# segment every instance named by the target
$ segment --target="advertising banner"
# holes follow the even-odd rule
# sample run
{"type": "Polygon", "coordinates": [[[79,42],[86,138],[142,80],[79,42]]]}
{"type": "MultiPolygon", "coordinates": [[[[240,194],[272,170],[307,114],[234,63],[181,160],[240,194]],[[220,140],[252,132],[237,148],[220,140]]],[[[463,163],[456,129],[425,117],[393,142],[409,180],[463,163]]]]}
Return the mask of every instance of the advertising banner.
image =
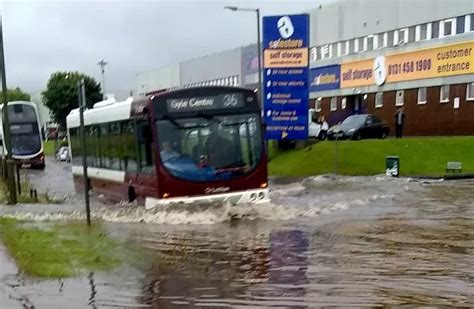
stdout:
{"type": "Polygon", "coordinates": [[[328,66],[321,67],[310,69],[310,91],[313,92],[330,90],[339,89],[340,87],[340,69],[341,71],[340,65],[332,65],[328,66]]]}
{"type": "Polygon", "coordinates": [[[364,86],[387,83],[449,76],[467,74],[474,74],[474,41],[461,43],[397,54],[394,54],[356,62],[344,63],[341,66],[341,88],[364,86]]]}
{"type": "Polygon", "coordinates": [[[296,140],[301,139],[306,139],[308,135],[308,113],[309,85],[308,81],[309,75],[308,47],[309,41],[309,14],[277,16],[263,17],[264,78],[264,118],[266,126],[266,138],[279,140],[284,139],[296,140]]]}

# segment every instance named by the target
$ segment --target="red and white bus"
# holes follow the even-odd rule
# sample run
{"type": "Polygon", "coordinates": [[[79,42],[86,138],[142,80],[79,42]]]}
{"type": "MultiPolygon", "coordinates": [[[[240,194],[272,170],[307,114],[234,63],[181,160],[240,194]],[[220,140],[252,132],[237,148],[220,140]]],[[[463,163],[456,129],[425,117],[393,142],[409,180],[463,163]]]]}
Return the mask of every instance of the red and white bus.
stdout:
{"type": "MultiPolygon", "coordinates": [[[[123,200],[144,202],[146,208],[173,203],[187,203],[220,201],[234,204],[267,202],[269,198],[267,183],[267,155],[264,140],[259,103],[256,94],[251,90],[229,87],[202,87],[152,93],[145,98],[136,100],[129,99],[123,102],[105,101],[95,104],[93,108],[84,112],[88,174],[92,189],[113,201],[123,200]]],[[[73,165],[72,170],[77,189],[83,188],[82,153],[79,130],[79,112],[75,109],[66,117],[73,165]]]]}

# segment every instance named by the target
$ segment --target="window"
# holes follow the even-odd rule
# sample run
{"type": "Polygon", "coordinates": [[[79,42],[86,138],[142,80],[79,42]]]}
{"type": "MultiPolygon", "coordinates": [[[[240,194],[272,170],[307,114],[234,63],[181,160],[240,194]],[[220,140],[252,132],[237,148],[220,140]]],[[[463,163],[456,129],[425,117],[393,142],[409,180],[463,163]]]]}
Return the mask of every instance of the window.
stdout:
{"type": "Polygon", "coordinates": [[[440,87],[440,102],[443,103],[449,102],[449,94],[450,86],[448,85],[444,85],[440,87]]]}
{"type": "Polygon", "coordinates": [[[469,100],[474,100],[474,83],[469,83],[471,84],[467,84],[467,88],[466,99],[469,100]]]}
{"type": "Polygon", "coordinates": [[[356,52],[355,49],[355,40],[350,40],[348,41],[349,45],[349,54],[355,53],[356,52]]]}
{"type": "Polygon", "coordinates": [[[334,43],[330,44],[330,57],[336,57],[337,51],[337,43],[334,43]]]}
{"type": "Polygon", "coordinates": [[[457,17],[456,24],[456,34],[460,34],[464,33],[466,28],[465,27],[465,20],[466,16],[459,16],[461,17],[457,17]]]}
{"type": "Polygon", "coordinates": [[[393,47],[394,45],[394,35],[395,31],[391,31],[387,33],[387,43],[386,47],[393,47]]]}
{"type": "Polygon", "coordinates": [[[468,20],[469,18],[470,24],[470,31],[474,31],[474,14],[469,14],[471,15],[467,17],[470,17],[465,19],[468,20]]]}
{"type": "Polygon", "coordinates": [[[346,41],[344,44],[343,53],[343,55],[347,55],[350,54],[350,41],[346,41]]]}
{"type": "Polygon", "coordinates": [[[384,34],[382,33],[375,35],[374,40],[374,49],[379,48],[385,47],[383,46],[384,34]]]}
{"type": "Polygon", "coordinates": [[[419,105],[428,103],[427,102],[426,97],[427,93],[427,89],[426,87],[422,87],[418,89],[418,98],[417,102],[419,105]]]}
{"type": "Polygon", "coordinates": [[[344,109],[342,110],[346,109],[347,102],[347,98],[345,96],[343,99],[342,97],[341,104],[341,109],[344,109]]]}
{"type": "Polygon", "coordinates": [[[141,121],[136,124],[137,135],[138,137],[138,169],[143,172],[148,173],[153,173],[153,167],[154,149],[152,146],[152,133],[150,127],[146,121],[141,121]]]}
{"type": "Polygon", "coordinates": [[[370,51],[374,49],[374,36],[372,35],[370,35],[364,38],[364,46],[363,50],[366,51],[370,51]]]}
{"type": "Polygon", "coordinates": [[[446,19],[448,20],[441,21],[440,24],[440,37],[450,36],[455,34],[456,30],[456,19],[446,19]]]}
{"type": "Polygon", "coordinates": [[[71,143],[70,148],[71,146],[70,152],[70,156],[72,156],[72,161],[74,165],[82,165],[82,151],[80,139],[80,129],[78,128],[70,128],[69,130],[70,142],[71,143]]]}
{"type": "Polygon", "coordinates": [[[330,110],[332,111],[336,111],[337,109],[337,97],[332,97],[330,101],[330,110]]]}
{"type": "Polygon", "coordinates": [[[399,90],[397,91],[396,92],[395,105],[398,106],[403,106],[404,104],[404,90],[399,90]]]}
{"type": "Polygon", "coordinates": [[[434,39],[439,38],[439,27],[440,23],[438,22],[434,22],[430,24],[432,25],[431,38],[434,39]]]}
{"type": "Polygon", "coordinates": [[[316,47],[312,47],[310,50],[310,61],[313,62],[318,60],[317,54],[318,56],[317,49],[316,47]]]}
{"type": "Polygon", "coordinates": [[[315,110],[316,112],[320,112],[322,109],[322,98],[317,98],[315,101],[315,110]]]}
{"type": "Polygon", "coordinates": [[[320,47],[320,59],[324,59],[332,57],[331,56],[331,46],[328,44],[327,44],[320,47]]]}
{"type": "Polygon", "coordinates": [[[375,107],[377,108],[379,108],[383,107],[383,93],[381,92],[377,93],[376,92],[375,99],[375,107]]]}
{"type": "Polygon", "coordinates": [[[197,182],[218,181],[233,179],[250,173],[259,163],[263,149],[262,148],[259,114],[245,114],[221,116],[215,116],[212,120],[201,117],[195,118],[184,118],[176,119],[172,122],[165,120],[158,120],[156,124],[160,150],[160,158],[164,168],[172,175],[179,178],[197,182]],[[198,163],[206,163],[207,168],[197,168],[198,163]],[[210,170],[220,170],[220,173],[210,172],[210,170]]]}
{"type": "Polygon", "coordinates": [[[382,41],[381,47],[387,47],[388,45],[388,32],[384,32],[386,33],[383,33],[383,37],[381,43],[382,41]]]}
{"type": "Polygon", "coordinates": [[[417,27],[413,26],[409,28],[408,29],[408,38],[407,42],[415,42],[415,32],[416,28],[417,27]]]}
{"type": "Polygon", "coordinates": [[[359,51],[359,47],[360,49],[359,44],[359,39],[354,39],[354,53],[358,53],[359,51]]]}
{"type": "Polygon", "coordinates": [[[102,168],[106,168],[106,169],[110,168],[110,164],[111,152],[110,153],[111,146],[111,142],[109,132],[109,123],[99,124],[100,136],[99,148],[100,154],[100,167],[102,168]]]}
{"type": "Polygon", "coordinates": [[[121,137],[122,147],[121,152],[119,155],[119,164],[120,170],[124,170],[132,172],[138,172],[137,155],[137,150],[136,139],[135,126],[133,121],[129,120],[130,121],[123,121],[121,124],[121,137]]]}
{"type": "Polygon", "coordinates": [[[342,54],[342,44],[343,43],[339,42],[337,44],[337,57],[340,57],[342,54]]]}
{"type": "Polygon", "coordinates": [[[409,36],[408,29],[406,28],[402,29],[396,30],[394,32],[394,42],[393,40],[394,46],[396,46],[402,44],[408,43],[409,36]]]}
{"type": "Polygon", "coordinates": [[[417,25],[416,30],[415,41],[426,40],[427,38],[428,24],[417,25]]]}

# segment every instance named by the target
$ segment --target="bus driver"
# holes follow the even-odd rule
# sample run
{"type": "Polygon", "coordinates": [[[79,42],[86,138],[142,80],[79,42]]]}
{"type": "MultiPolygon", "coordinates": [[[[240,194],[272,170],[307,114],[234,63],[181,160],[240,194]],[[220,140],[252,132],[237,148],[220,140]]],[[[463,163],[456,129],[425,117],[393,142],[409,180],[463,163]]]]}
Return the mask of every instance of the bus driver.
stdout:
{"type": "Polygon", "coordinates": [[[164,162],[166,162],[174,158],[176,158],[180,157],[180,154],[172,149],[171,143],[168,141],[164,141],[162,144],[162,149],[160,153],[161,160],[164,162]]]}

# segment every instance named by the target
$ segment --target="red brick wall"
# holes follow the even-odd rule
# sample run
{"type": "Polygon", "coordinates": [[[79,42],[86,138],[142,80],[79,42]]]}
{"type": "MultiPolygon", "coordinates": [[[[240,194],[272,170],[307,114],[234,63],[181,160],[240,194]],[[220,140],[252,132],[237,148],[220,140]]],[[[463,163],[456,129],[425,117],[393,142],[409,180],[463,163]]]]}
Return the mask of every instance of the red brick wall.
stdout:
{"type": "MultiPolygon", "coordinates": [[[[450,85],[449,102],[445,103],[440,103],[440,86],[427,87],[427,103],[422,105],[417,105],[418,89],[404,89],[404,101],[405,123],[404,134],[413,136],[432,135],[474,135],[474,101],[466,101],[466,84],[450,85]],[[454,97],[460,97],[460,109],[454,109],[454,97]]],[[[367,94],[367,99],[362,103],[366,108],[366,112],[375,114],[379,116],[389,124],[391,129],[391,136],[395,131],[395,120],[394,115],[399,107],[395,106],[395,97],[396,91],[388,91],[383,93],[383,107],[379,108],[375,108],[375,93],[371,93],[367,94]]],[[[346,116],[351,112],[350,97],[348,97],[348,105],[346,110],[341,110],[341,103],[342,97],[338,97],[338,110],[334,112],[330,112],[330,98],[322,98],[322,113],[331,125],[340,118],[346,116]]],[[[311,100],[310,105],[314,106],[314,100],[311,100]]]]}

